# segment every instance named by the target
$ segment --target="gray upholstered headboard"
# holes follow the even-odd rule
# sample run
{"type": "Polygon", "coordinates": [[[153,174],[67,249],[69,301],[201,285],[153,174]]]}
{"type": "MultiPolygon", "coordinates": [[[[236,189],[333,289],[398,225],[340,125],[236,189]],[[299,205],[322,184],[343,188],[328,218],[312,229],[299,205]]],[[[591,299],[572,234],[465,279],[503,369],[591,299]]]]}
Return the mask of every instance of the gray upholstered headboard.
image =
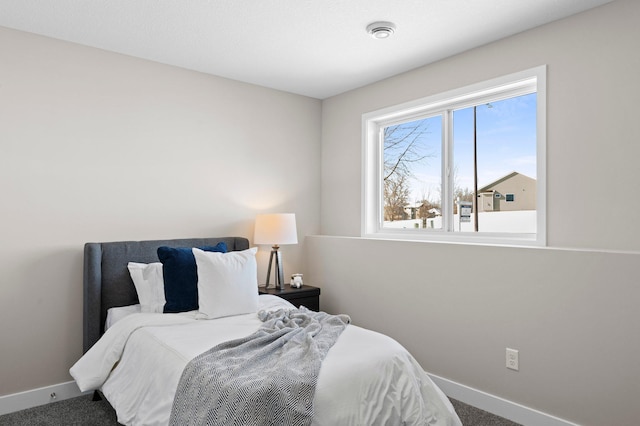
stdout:
{"type": "Polygon", "coordinates": [[[84,247],[84,311],[83,348],[85,353],[100,337],[104,331],[104,326],[108,308],[124,306],[138,303],[138,298],[127,268],[128,262],[150,263],[159,261],[157,255],[157,248],[161,246],[178,247],[191,247],[212,246],[223,240],[227,245],[228,251],[244,250],[249,248],[249,241],[242,237],[223,237],[219,238],[201,238],[143,241],[135,241],[92,243],[86,243],[84,247]]]}

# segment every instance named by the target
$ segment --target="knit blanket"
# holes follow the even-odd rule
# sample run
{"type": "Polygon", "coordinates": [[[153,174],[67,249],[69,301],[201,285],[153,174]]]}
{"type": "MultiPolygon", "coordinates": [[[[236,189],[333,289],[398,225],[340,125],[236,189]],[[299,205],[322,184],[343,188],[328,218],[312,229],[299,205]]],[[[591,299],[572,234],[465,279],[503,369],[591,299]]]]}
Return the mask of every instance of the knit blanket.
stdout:
{"type": "Polygon", "coordinates": [[[187,364],[179,382],[172,409],[170,420],[171,426],[202,425],[310,425],[313,418],[313,400],[321,364],[327,353],[350,321],[347,315],[330,315],[323,312],[314,312],[303,307],[294,310],[281,309],[271,312],[261,311],[257,314],[264,323],[258,331],[244,338],[222,343],[198,356],[187,364]]]}

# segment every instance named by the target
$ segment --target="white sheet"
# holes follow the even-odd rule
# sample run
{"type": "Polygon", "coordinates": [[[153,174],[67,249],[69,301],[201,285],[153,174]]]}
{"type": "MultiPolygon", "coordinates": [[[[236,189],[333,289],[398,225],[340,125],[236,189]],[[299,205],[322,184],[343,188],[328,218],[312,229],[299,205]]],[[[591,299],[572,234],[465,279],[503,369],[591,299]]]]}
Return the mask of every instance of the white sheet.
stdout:
{"type": "MultiPolygon", "coordinates": [[[[115,324],[88,353],[75,364],[70,371],[83,391],[102,386],[102,391],[117,412],[119,422],[126,425],[167,425],[174,394],[183,369],[190,359],[221,342],[245,336],[257,330],[261,324],[255,313],[211,320],[196,320],[194,313],[184,314],[137,314],[129,316],[115,324]],[[108,377],[105,382],[99,383],[102,378],[108,377]]],[[[349,324],[329,353],[321,368],[314,401],[314,425],[423,425],[425,412],[432,425],[462,425],[450,403],[413,358],[402,346],[387,336],[349,324]]],[[[260,295],[260,309],[274,309],[292,305],[280,298],[269,295],[260,295]]]]}
{"type": "Polygon", "coordinates": [[[107,330],[114,324],[125,317],[135,313],[141,313],[141,305],[139,304],[127,306],[111,308],[107,310],[107,316],[105,322],[105,331],[107,330]]]}

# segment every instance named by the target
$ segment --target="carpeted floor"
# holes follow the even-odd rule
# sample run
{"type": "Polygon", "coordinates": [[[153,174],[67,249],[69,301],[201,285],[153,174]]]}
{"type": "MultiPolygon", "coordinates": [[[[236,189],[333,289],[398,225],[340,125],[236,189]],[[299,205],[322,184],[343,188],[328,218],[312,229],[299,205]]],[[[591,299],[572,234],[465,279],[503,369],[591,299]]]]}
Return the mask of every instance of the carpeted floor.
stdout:
{"type": "MultiPolygon", "coordinates": [[[[25,425],[34,426],[113,426],[117,425],[115,413],[105,401],[92,401],[91,395],[66,400],[5,415],[0,417],[0,426],[21,426],[25,425]]],[[[451,400],[464,426],[517,426],[517,424],[457,401],[451,400]]]]}
{"type": "Polygon", "coordinates": [[[464,426],[519,426],[519,424],[497,416],[474,407],[463,403],[453,399],[450,399],[456,411],[464,426]]]}
{"type": "Polygon", "coordinates": [[[111,426],[117,425],[116,416],[112,408],[104,401],[92,401],[92,395],[88,395],[56,402],[45,405],[0,416],[0,425],[5,426],[16,426],[20,425],[39,426],[111,426]]]}

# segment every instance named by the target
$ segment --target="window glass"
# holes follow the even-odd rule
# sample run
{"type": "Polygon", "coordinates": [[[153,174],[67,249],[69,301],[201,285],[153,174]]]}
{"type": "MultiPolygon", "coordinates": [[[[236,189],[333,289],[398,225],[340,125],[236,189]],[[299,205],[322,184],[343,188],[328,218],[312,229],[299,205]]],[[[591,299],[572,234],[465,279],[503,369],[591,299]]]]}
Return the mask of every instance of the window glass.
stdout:
{"type": "Polygon", "coordinates": [[[384,154],[383,175],[383,189],[384,201],[383,212],[385,228],[441,228],[440,201],[442,166],[442,116],[435,116],[387,126],[383,128],[383,150],[384,154]]]}
{"type": "Polygon", "coordinates": [[[454,193],[452,208],[454,212],[454,231],[462,232],[519,233],[536,233],[536,150],[537,146],[536,121],[536,92],[459,109],[453,111],[453,137],[454,193]],[[472,214],[468,218],[458,215],[458,206],[461,201],[472,202],[472,214]],[[514,193],[520,194],[516,204],[514,193]],[[501,195],[509,192],[509,197],[501,195]],[[505,202],[514,202],[511,206],[505,202]]]}
{"type": "Polygon", "coordinates": [[[363,236],[485,242],[512,243],[515,239],[544,245],[546,232],[545,171],[545,138],[546,66],[534,69],[363,115],[363,236]]]}

